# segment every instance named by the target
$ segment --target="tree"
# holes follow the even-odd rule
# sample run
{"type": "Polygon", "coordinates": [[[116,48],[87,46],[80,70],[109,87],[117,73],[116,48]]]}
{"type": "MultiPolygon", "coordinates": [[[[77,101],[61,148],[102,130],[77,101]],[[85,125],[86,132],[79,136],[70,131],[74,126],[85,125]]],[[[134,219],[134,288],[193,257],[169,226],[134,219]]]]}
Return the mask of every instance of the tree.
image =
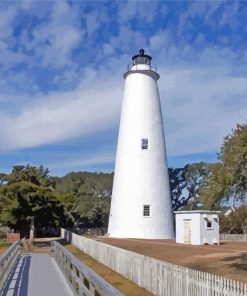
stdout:
{"type": "Polygon", "coordinates": [[[228,198],[229,178],[226,171],[224,165],[220,162],[219,162],[212,164],[208,165],[210,172],[203,185],[200,189],[200,193],[202,202],[205,208],[211,210],[219,210],[224,201],[225,202],[226,202],[228,198]]]}
{"type": "Polygon", "coordinates": [[[200,196],[199,191],[205,182],[205,180],[209,173],[210,172],[207,164],[203,162],[198,162],[200,163],[187,164],[185,167],[185,177],[186,189],[188,193],[188,197],[189,209],[193,210],[201,206],[202,206],[202,201],[200,200],[200,196]]]}
{"type": "Polygon", "coordinates": [[[96,227],[107,226],[110,207],[111,195],[113,178],[113,174],[96,173],[82,172],[72,172],[61,178],[57,177],[51,179],[54,181],[56,190],[61,193],[66,194],[70,194],[74,196],[74,203],[71,208],[70,211],[74,218],[76,223],[80,225],[80,227],[96,227]]]}
{"type": "Polygon", "coordinates": [[[53,184],[50,177],[49,176],[49,171],[48,169],[43,167],[42,165],[38,167],[27,165],[25,166],[13,166],[13,168],[11,174],[7,175],[6,174],[4,179],[8,182],[8,184],[24,181],[30,182],[38,186],[42,186],[48,188],[53,188],[53,184]]]}
{"type": "Polygon", "coordinates": [[[226,136],[223,143],[216,163],[209,165],[210,172],[205,182],[200,191],[200,193],[205,204],[209,209],[214,209],[220,207],[222,204],[230,201],[234,206],[240,203],[244,204],[247,194],[247,123],[242,125],[237,125],[237,128],[230,134],[226,136]]]}
{"type": "Polygon", "coordinates": [[[0,173],[0,186],[2,186],[4,184],[6,176],[6,174],[2,173],[0,173]]]}
{"type": "Polygon", "coordinates": [[[43,168],[42,166],[38,168],[29,166],[15,166],[10,174],[5,176],[5,181],[0,188],[0,220],[2,224],[20,231],[23,237],[27,233],[31,223],[34,218],[35,226],[40,228],[45,227],[65,226],[71,223],[71,220],[62,201],[64,197],[56,192],[52,186],[52,183],[48,175],[48,170],[43,168]]]}
{"type": "Polygon", "coordinates": [[[168,170],[169,174],[170,188],[171,192],[172,206],[172,210],[177,210],[184,206],[188,204],[188,199],[184,194],[184,190],[186,186],[185,179],[185,169],[183,168],[178,168],[172,169],[174,168],[169,168],[168,170]]]}
{"type": "Polygon", "coordinates": [[[223,233],[230,233],[243,234],[247,234],[247,208],[243,206],[233,210],[228,216],[222,215],[221,214],[220,221],[220,232],[223,233]]]}
{"type": "Polygon", "coordinates": [[[190,209],[194,209],[198,208],[201,204],[199,193],[200,188],[204,182],[206,176],[208,175],[209,171],[206,163],[200,162],[201,163],[188,164],[183,168],[174,168],[176,169],[170,168],[168,170],[169,172],[170,186],[172,202],[172,209],[177,210],[183,208],[190,209]]]}
{"type": "Polygon", "coordinates": [[[221,146],[221,150],[219,156],[220,160],[224,166],[227,173],[229,182],[228,187],[228,191],[229,195],[233,196],[235,201],[244,201],[246,197],[247,191],[247,123],[242,125],[238,124],[235,130],[230,134],[225,137],[223,145],[221,146]]]}

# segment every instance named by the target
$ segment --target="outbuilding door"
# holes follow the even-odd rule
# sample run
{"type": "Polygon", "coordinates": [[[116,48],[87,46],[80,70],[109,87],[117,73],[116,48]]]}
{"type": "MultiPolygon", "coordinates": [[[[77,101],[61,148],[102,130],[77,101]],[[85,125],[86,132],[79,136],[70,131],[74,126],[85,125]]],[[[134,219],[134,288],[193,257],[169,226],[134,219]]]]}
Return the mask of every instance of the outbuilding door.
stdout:
{"type": "Polygon", "coordinates": [[[187,244],[191,244],[191,220],[185,220],[183,221],[184,233],[184,243],[187,244]]]}

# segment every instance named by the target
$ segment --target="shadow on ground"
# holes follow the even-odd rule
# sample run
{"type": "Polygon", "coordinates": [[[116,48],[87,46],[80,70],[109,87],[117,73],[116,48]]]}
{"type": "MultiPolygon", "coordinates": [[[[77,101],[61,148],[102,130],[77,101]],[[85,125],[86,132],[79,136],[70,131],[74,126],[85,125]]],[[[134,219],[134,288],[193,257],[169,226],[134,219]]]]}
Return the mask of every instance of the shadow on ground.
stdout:
{"type": "Polygon", "coordinates": [[[31,261],[31,256],[29,255],[21,255],[16,261],[11,270],[0,295],[3,296],[11,295],[14,296],[27,296],[28,294],[28,286],[29,272],[31,261]]]}
{"type": "Polygon", "coordinates": [[[53,241],[57,241],[59,243],[64,246],[68,244],[70,244],[65,240],[60,238],[54,237],[56,238],[35,238],[33,244],[31,244],[27,241],[26,245],[23,245],[23,247],[22,252],[25,253],[50,253],[51,244],[53,241]]]}
{"type": "Polygon", "coordinates": [[[43,248],[47,247],[46,248],[51,246],[51,242],[56,241],[61,244],[64,245],[70,244],[67,241],[61,238],[57,238],[57,237],[55,238],[44,238],[40,239],[38,238],[34,240],[34,244],[32,244],[36,247],[40,248],[45,247],[43,248]]]}
{"type": "Polygon", "coordinates": [[[226,262],[230,261],[232,263],[227,264],[228,267],[233,267],[237,269],[244,270],[242,271],[247,271],[247,252],[243,253],[237,254],[236,255],[228,257],[222,258],[221,261],[226,262]]]}

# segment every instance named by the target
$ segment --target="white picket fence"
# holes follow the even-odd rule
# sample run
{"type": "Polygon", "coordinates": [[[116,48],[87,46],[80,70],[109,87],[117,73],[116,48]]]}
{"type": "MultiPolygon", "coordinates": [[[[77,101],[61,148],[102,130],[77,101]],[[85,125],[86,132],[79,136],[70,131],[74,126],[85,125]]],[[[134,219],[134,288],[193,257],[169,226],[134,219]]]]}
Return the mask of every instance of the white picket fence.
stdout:
{"type": "Polygon", "coordinates": [[[61,236],[75,246],[98,261],[149,291],[156,295],[167,296],[247,296],[247,283],[239,282],[211,274],[172,264],[119,248],[89,239],[75,234],[61,228],[61,236]]]}
{"type": "Polygon", "coordinates": [[[247,241],[247,234],[220,234],[220,241],[247,241]]]}

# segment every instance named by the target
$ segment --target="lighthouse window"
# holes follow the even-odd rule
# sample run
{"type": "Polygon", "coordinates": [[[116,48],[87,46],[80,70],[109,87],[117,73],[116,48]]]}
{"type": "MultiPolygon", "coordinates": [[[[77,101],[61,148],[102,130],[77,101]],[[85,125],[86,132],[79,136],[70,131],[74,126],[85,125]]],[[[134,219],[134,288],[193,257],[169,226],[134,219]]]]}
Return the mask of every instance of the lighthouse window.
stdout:
{"type": "Polygon", "coordinates": [[[150,205],[144,205],[143,208],[143,216],[148,217],[150,216],[150,205]]]}
{"type": "Polygon", "coordinates": [[[144,138],[143,140],[142,138],[142,149],[145,150],[143,149],[148,149],[148,139],[144,138]]]}

